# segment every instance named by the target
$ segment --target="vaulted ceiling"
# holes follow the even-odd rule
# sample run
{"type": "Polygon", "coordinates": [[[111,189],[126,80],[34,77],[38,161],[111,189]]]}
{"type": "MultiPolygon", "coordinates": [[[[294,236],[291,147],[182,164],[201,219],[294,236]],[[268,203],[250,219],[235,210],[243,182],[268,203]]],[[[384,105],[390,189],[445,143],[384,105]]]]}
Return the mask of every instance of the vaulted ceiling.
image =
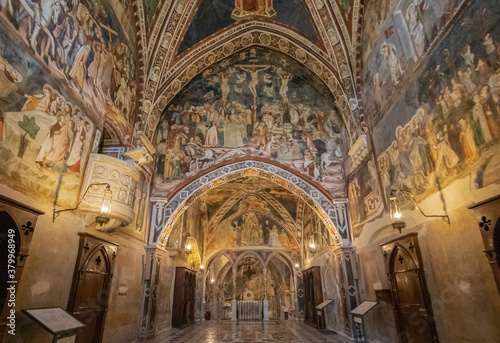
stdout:
{"type": "Polygon", "coordinates": [[[142,129],[149,139],[153,136],[161,115],[167,106],[190,80],[214,64],[248,47],[259,46],[285,54],[301,63],[320,79],[335,96],[347,126],[354,139],[363,131],[364,121],[356,79],[360,68],[358,61],[363,1],[359,0],[278,0],[262,2],[255,0],[147,0],[138,4],[136,13],[138,17],[140,65],[144,74],[139,116],[142,129]]]}
{"type": "Polygon", "coordinates": [[[322,233],[317,243],[331,245],[338,243],[336,234],[312,202],[302,198],[300,194],[275,182],[256,175],[233,176],[233,177],[217,186],[200,192],[189,200],[185,207],[177,213],[169,235],[167,239],[166,246],[182,248],[186,238],[185,233],[189,232],[197,240],[197,250],[203,261],[222,251],[242,251],[250,249],[273,251],[303,252],[304,244],[308,244],[309,236],[314,232],[322,233]],[[275,235],[273,239],[273,230],[275,235]]]}

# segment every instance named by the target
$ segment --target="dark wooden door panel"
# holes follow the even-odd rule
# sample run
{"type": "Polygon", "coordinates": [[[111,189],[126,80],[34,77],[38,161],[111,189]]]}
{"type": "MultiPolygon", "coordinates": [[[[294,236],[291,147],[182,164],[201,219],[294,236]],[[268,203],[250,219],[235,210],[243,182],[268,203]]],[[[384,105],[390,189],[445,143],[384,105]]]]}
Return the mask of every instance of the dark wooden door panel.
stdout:
{"type": "Polygon", "coordinates": [[[388,276],[390,281],[394,312],[396,320],[396,324],[401,343],[437,343],[439,342],[435,325],[429,293],[428,292],[422,264],[422,258],[418,242],[416,233],[412,233],[390,242],[381,245],[386,259],[386,265],[388,276]]]}
{"type": "Polygon", "coordinates": [[[68,303],[68,311],[73,314],[76,318],[86,325],[77,336],[76,343],[100,343],[102,339],[103,331],[107,310],[114,261],[118,245],[101,239],[86,233],[80,233],[80,243],[77,261],[75,268],[70,296],[68,303]]]}

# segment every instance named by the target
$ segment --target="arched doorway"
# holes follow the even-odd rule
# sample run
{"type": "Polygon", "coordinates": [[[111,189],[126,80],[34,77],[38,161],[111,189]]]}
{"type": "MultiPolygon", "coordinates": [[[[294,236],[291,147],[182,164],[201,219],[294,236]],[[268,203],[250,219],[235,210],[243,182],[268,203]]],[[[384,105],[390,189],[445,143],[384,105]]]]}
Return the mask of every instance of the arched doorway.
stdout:
{"type": "MultiPolygon", "coordinates": [[[[203,319],[208,309],[211,318],[224,318],[229,308],[232,321],[238,319],[237,301],[243,301],[244,297],[263,302],[263,319],[282,317],[283,308],[292,309],[299,317],[304,315],[304,292],[300,272],[317,263],[323,264],[341,254],[341,265],[348,265],[351,272],[353,249],[340,251],[340,247],[351,245],[343,164],[347,155],[349,136],[344,118],[336,105],[336,97],[328,88],[330,84],[314,77],[304,64],[281,53],[263,48],[246,46],[240,53],[229,52],[223,62],[212,59],[213,65],[202,73],[193,72],[184,85],[158,100],[165,109],[159,118],[148,124],[157,126],[152,140],[157,152],[154,169],[152,199],[153,205],[149,246],[166,250],[177,265],[181,264],[197,272],[197,300],[195,318],[203,319]],[[240,259],[247,252],[253,252],[266,263],[262,269],[250,258],[240,259]],[[195,240],[200,260],[194,260],[192,246],[195,240]],[[275,251],[279,251],[283,257],[274,256],[269,263],[268,258],[275,251]],[[217,263],[215,256],[222,254],[217,263]]],[[[340,267],[335,266],[322,273],[335,286],[345,281],[349,288],[349,303],[345,308],[352,308],[358,301],[356,273],[337,273],[340,267]]],[[[350,328],[350,319],[343,312],[337,326],[350,328]]],[[[145,306],[143,318],[151,318],[150,312],[157,300],[147,299],[151,305],[145,306]]],[[[328,295],[340,301],[345,301],[337,290],[347,288],[338,286],[328,295]]],[[[147,281],[154,282],[152,274],[147,281]]]]}
{"type": "Polygon", "coordinates": [[[391,242],[381,245],[386,259],[386,265],[391,288],[391,293],[398,334],[400,342],[405,343],[417,342],[422,343],[439,342],[433,313],[422,263],[422,259],[416,233],[412,233],[391,242]]]}

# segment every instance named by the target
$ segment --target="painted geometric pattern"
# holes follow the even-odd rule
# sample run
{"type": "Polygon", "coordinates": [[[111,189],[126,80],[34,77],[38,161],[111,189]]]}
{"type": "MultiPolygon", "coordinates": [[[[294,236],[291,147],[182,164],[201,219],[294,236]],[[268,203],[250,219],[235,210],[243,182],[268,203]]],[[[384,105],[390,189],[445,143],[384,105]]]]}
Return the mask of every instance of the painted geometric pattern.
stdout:
{"type": "Polygon", "coordinates": [[[180,214],[188,207],[195,197],[210,189],[218,186],[229,181],[230,177],[239,177],[242,172],[247,175],[253,174],[258,176],[258,173],[271,174],[271,180],[295,193],[307,202],[311,207],[316,208],[319,216],[323,219],[333,238],[339,245],[350,245],[349,225],[347,218],[347,198],[335,199],[333,203],[317,189],[297,176],[281,168],[267,163],[256,161],[243,161],[228,165],[208,173],[192,182],[174,196],[168,203],[162,199],[152,199],[157,204],[153,209],[152,233],[151,238],[151,243],[156,243],[160,246],[165,246],[170,232],[170,228],[180,214]]]}

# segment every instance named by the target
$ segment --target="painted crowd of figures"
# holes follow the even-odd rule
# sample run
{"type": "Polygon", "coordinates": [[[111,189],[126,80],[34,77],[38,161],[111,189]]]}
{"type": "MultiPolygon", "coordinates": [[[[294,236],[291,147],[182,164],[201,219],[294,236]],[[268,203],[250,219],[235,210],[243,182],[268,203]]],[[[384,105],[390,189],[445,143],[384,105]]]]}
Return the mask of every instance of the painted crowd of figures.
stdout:
{"type": "Polygon", "coordinates": [[[158,152],[165,157],[158,161],[157,172],[166,180],[183,178],[186,172],[197,170],[216,161],[221,152],[219,148],[253,148],[245,152],[290,162],[297,160],[302,160],[302,170],[319,181],[323,173],[328,173],[327,168],[330,164],[338,162],[343,156],[341,145],[333,137],[340,136],[340,122],[334,119],[338,117],[321,110],[317,110],[300,104],[296,107],[292,105],[287,119],[283,114],[281,104],[265,104],[262,110],[263,115],[253,122],[254,114],[252,110],[234,100],[225,111],[215,103],[206,103],[204,107],[195,107],[188,103],[171,109],[171,121],[163,120],[160,125],[158,152]]]}
{"type": "Polygon", "coordinates": [[[402,89],[400,86],[411,78],[416,68],[422,61],[433,41],[454,16],[461,0],[444,0],[437,3],[426,0],[406,0],[400,1],[384,0],[380,6],[370,5],[366,20],[364,40],[365,78],[365,96],[368,110],[376,123],[401,93],[402,89]]]}
{"type": "MultiPolygon", "coordinates": [[[[489,32],[481,39],[482,47],[476,55],[470,45],[465,45],[462,50],[460,61],[456,63],[449,59],[443,58],[445,63],[439,63],[421,78],[427,86],[428,105],[420,107],[411,120],[403,127],[398,127],[395,133],[396,139],[384,153],[379,156],[379,161],[383,185],[386,190],[391,186],[399,189],[406,188],[422,191],[434,178],[429,176],[435,176],[442,181],[453,176],[465,166],[477,161],[483,153],[500,139],[500,47],[489,32]]],[[[445,55],[448,50],[444,49],[445,55]]]]}
{"type": "Polygon", "coordinates": [[[393,108],[375,130],[375,145],[380,152],[378,162],[382,193],[379,189],[374,161],[368,161],[364,178],[358,172],[349,185],[349,195],[351,199],[351,217],[355,225],[378,216],[382,211],[373,211],[373,217],[368,216],[370,202],[368,198],[377,199],[376,195],[389,196],[391,189],[404,189],[423,196],[430,196],[438,187],[443,188],[455,180],[471,175],[476,188],[484,187],[482,174],[494,172],[498,167],[493,160],[500,138],[500,28],[498,24],[498,7],[494,1],[473,4],[462,20],[457,22],[454,30],[433,54],[427,66],[406,90],[406,95],[393,104],[393,108]],[[480,20],[484,23],[480,30],[468,24],[480,20]]]}
{"type": "Polygon", "coordinates": [[[336,189],[343,189],[341,182],[337,185],[340,162],[344,159],[345,149],[344,144],[345,128],[333,101],[317,89],[318,85],[306,80],[302,70],[297,68],[292,74],[288,68],[294,68],[293,62],[279,55],[252,48],[231,57],[195,78],[169,107],[160,121],[156,136],[156,147],[159,157],[156,167],[156,183],[163,191],[189,176],[214,164],[242,157],[253,156],[276,160],[320,182],[327,183],[336,189]]]}
{"type": "Polygon", "coordinates": [[[15,125],[17,119],[17,130],[26,133],[21,136],[21,140],[18,157],[23,159],[24,151],[29,143],[25,138],[28,133],[34,142],[37,137],[37,134],[44,122],[49,119],[48,133],[38,151],[35,161],[36,165],[40,170],[44,168],[60,172],[75,173],[79,178],[82,167],[82,156],[84,152],[84,144],[91,139],[93,132],[93,126],[90,120],[82,115],[80,109],[69,102],[49,85],[45,85],[41,94],[25,95],[27,99],[19,113],[24,113],[21,121],[18,112],[8,112],[2,114],[2,135],[0,135],[0,141],[3,140],[4,125],[15,125]]]}
{"type": "Polygon", "coordinates": [[[65,80],[80,93],[83,98],[89,97],[94,100],[93,109],[101,113],[106,113],[104,104],[112,104],[128,118],[132,109],[135,89],[135,68],[132,54],[117,29],[117,20],[112,18],[112,11],[107,10],[101,1],[85,3],[79,0],[45,0],[35,1],[1,0],[0,5],[1,11],[14,26],[17,31],[30,47],[50,68],[55,69],[57,75],[65,80]]]}
{"type": "Polygon", "coordinates": [[[233,230],[236,234],[236,246],[258,246],[281,247],[290,247],[295,245],[293,239],[290,239],[285,230],[281,228],[278,231],[278,226],[273,223],[271,224],[268,218],[264,219],[258,214],[254,212],[249,212],[242,216],[241,220],[233,220],[232,223],[233,230]]]}

